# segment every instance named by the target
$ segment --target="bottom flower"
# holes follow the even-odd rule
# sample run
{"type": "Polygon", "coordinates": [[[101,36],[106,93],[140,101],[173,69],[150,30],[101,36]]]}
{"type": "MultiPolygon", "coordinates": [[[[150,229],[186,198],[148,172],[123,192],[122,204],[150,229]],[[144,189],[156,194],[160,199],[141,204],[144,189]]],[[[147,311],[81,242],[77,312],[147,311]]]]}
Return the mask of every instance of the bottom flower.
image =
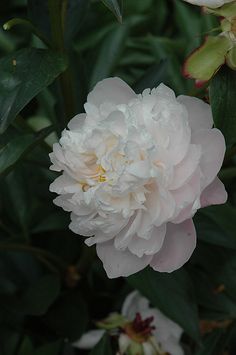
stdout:
{"type": "Polygon", "coordinates": [[[143,297],[136,291],[135,291],[128,295],[124,302],[121,314],[111,314],[108,318],[103,321],[98,323],[98,326],[104,329],[94,330],[90,331],[82,336],[73,346],[82,349],[91,349],[99,342],[106,330],[112,331],[110,333],[117,337],[118,355],[184,355],[184,353],[180,343],[180,338],[183,331],[178,325],[168,318],[158,310],[149,307],[149,301],[143,297]]]}

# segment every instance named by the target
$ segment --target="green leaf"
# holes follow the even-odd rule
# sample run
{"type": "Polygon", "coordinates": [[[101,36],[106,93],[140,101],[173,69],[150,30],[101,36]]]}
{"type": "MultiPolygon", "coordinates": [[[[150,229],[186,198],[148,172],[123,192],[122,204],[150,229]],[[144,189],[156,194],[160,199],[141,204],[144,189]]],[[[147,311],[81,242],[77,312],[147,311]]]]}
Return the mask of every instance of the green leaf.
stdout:
{"type": "Polygon", "coordinates": [[[69,216],[62,211],[57,211],[52,214],[49,215],[39,223],[35,226],[32,228],[31,232],[34,233],[40,233],[50,231],[60,230],[64,230],[68,229],[68,227],[70,220],[69,216]]]}
{"type": "Polygon", "coordinates": [[[63,343],[64,342],[60,340],[42,346],[38,348],[34,351],[32,355],[58,355],[62,347],[63,343]]]}
{"type": "Polygon", "coordinates": [[[32,149],[51,133],[53,130],[52,126],[43,129],[35,134],[27,134],[21,135],[13,139],[4,146],[0,151],[0,175],[6,174],[10,172],[18,161],[26,155],[32,151],[32,149]]]}
{"type": "Polygon", "coordinates": [[[29,48],[20,50],[1,59],[0,62],[0,133],[4,132],[5,130],[18,114],[30,101],[34,97],[42,90],[53,82],[58,75],[66,69],[66,65],[64,57],[56,52],[40,49],[29,48]]]}
{"type": "Polygon", "coordinates": [[[198,212],[194,218],[195,223],[198,237],[203,241],[212,244],[223,246],[227,248],[234,249],[236,250],[236,236],[235,232],[236,224],[236,209],[228,204],[224,204],[226,205],[213,206],[202,209],[198,212]]]}
{"type": "Polygon", "coordinates": [[[147,267],[146,269],[138,273],[127,278],[127,280],[134,288],[139,290],[143,295],[149,299],[151,303],[159,309],[168,317],[179,324],[191,337],[197,341],[199,341],[199,336],[198,317],[196,303],[191,281],[184,269],[169,274],[165,273],[159,273],[147,267]]]}
{"type": "Polygon", "coordinates": [[[227,147],[231,147],[236,141],[236,102],[235,98],[236,94],[236,88],[235,84],[236,80],[236,71],[232,71],[232,70],[225,66],[215,75],[215,76],[211,82],[210,89],[210,100],[213,114],[214,122],[215,126],[221,130],[226,140],[227,147]]]}
{"type": "Polygon", "coordinates": [[[167,68],[168,66],[168,61],[166,60],[162,60],[161,62],[150,67],[145,73],[133,86],[134,91],[137,93],[141,93],[144,89],[149,88],[151,89],[156,87],[161,83],[165,81],[167,68]]]}
{"type": "Polygon", "coordinates": [[[45,321],[48,327],[61,337],[67,338],[71,341],[78,340],[81,335],[85,332],[87,325],[88,321],[88,317],[87,308],[85,303],[81,297],[78,291],[71,291],[73,292],[68,292],[62,295],[58,301],[53,306],[50,310],[45,318],[45,321]]]}
{"type": "Polygon", "coordinates": [[[174,15],[175,13],[175,20],[180,32],[184,35],[184,37],[188,39],[190,42],[191,48],[200,44],[200,39],[199,35],[201,34],[201,16],[193,10],[193,7],[179,0],[175,0],[177,1],[174,1],[175,10],[174,15]]]}
{"type": "Polygon", "coordinates": [[[35,284],[30,286],[30,287],[25,294],[21,302],[22,312],[26,314],[35,315],[41,315],[45,314],[48,309],[58,296],[60,289],[60,280],[58,275],[54,274],[51,274],[44,276],[40,279],[35,284]]]}
{"type": "Polygon", "coordinates": [[[18,352],[18,355],[32,355],[33,351],[33,345],[29,337],[25,337],[22,342],[20,346],[20,348],[18,352]]]}
{"type": "Polygon", "coordinates": [[[120,58],[122,52],[125,46],[125,41],[128,34],[129,28],[128,23],[116,26],[114,29],[110,31],[103,41],[98,54],[97,58],[91,77],[90,83],[90,87],[92,87],[99,81],[111,75],[114,68],[120,58]]]}
{"type": "Polygon", "coordinates": [[[76,36],[80,29],[85,19],[86,14],[89,8],[90,2],[89,0],[69,0],[68,2],[67,9],[66,18],[65,25],[66,23],[65,30],[65,37],[66,43],[70,43],[72,39],[76,36]]]}
{"type": "Polygon", "coordinates": [[[195,355],[213,355],[222,354],[224,347],[224,341],[223,341],[225,333],[224,330],[220,329],[218,329],[207,335],[205,336],[204,340],[203,345],[200,349],[196,351],[195,355]],[[222,344],[223,342],[223,346],[222,348],[222,344]]]}
{"type": "Polygon", "coordinates": [[[99,342],[93,349],[90,353],[89,355],[113,355],[112,348],[111,349],[111,344],[109,336],[106,332],[99,342]]]}
{"type": "Polygon", "coordinates": [[[116,17],[119,22],[121,23],[122,21],[122,0],[102,0],[102,1],[113,13],[116,17]]]}

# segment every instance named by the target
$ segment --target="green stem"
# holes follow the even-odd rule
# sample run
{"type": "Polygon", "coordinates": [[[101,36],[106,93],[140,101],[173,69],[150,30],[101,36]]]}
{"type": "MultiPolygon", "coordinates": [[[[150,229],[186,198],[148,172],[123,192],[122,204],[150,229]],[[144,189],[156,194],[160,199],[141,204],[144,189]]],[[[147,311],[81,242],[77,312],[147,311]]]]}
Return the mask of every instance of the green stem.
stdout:
{"type": "MultiPolygon", "coordinates": [[[[65,0],[48,0],[48,4],[50,19],[52,40],[54,48],[66,56],[66,51],[64,43],[64,31],[66,15],[67,1],[65,0]]],[[[75,103],[72,80],[70,70],[68,67],[60,76],[59,80],[60,82],[61,91],[64,101],[65,112],[67,120],[71,119],[75,114],[75,103]]]]}
{"type": "Polygon", "coordinates": [[[9,30],[13,27],[17,25],[22,25],[25,27],[26,27],[40,39],[46,46],[50,48],[51,46],[50,42],[47,39],[31,22],[25,19],[17,18],[13,18],[4,24],[3,27],[4,30],[9,30]]]}
{"type": "Polygon", "coordinates": [[[34,255],[40,260],[46,260],[45,264],[50,262],[54,265],[61,271],[65,271],[67,267],[67,264],[61,259],[55,255],[49,252],[39,248],[26,245],[13,244],[3,243],[5,244],[0,244],[0,251],[16,251],[28,253],[34,255]]]}

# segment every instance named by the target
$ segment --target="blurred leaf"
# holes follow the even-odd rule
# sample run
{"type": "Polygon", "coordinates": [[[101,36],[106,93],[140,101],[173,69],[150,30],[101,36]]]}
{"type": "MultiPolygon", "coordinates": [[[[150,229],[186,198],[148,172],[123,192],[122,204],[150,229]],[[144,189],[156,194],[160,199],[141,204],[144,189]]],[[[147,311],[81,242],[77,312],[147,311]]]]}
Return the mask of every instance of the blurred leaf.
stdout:
{"type": "Polygon", "coordinates": [[[129,27],[127,23],[121,25],[117,25],[113,30],[111,30],[105,38],[100,48],[95,65],[91,74],[90,87],[92,87],[99,81],[111,75],[112,71],[120,58],[120,56],[125,46],[125,40],[129,31],[129,27]]]}
{"type": "Polygon", "coordinates": [[[29,48],[18,51],[5,57],[0,60],[0,132],[2,133],[14,119],[19,112],[28,104],[31,99],[35,96],[43,89],[52,83],[59,74],[66,69],[65,61],[63,56],[57,53],[48,50],[29,48]]]}
{"type": "Polygon", "coordinates": [[[143,89],[149,88],[151,89],[157,87],[160,83],[165,82],[167,68],[169,64],[167,60],[162,60],[161,62],[150,67],[142,77],[134,84],[133,88],[136,93],[142,93],[143,89]]]}
{"type": "Polygon", "coordinates": [[[89,355],[112,355],[113,353],[112,351],[110,339],[108,334],[105,333],[104,335],[99,342],[93,349],[90,353],[89,355]]]}
{"type": "MultiPolygon", "coordinates": [[[[195,12],[195,10],[191,5],[187,4],[180,0],[176,0],[174,1],[175,11],[175,20],[178,27],[180,31],[183,35],[186,38],[191,42],[187,43],[190,44],[192,48],[193,48],[199,45],[201,40],[201,17],[199,12],[199,14],[195,12]]],[[[200,11],[199,8],[198,11],[200,11]]]]}
{"type": "Polygon", "coordinates": [[[87,307],[80,295],[78,291],[72,291],[64,294],[59,299],[48,312],[45,318],[45,321],[48,327],[53,330],[56,334],[62,337],[67,338],[71,341],[78,340],[81,335],[85,332],[87,326],[88,318],[87,307]]]}
{"type": "Polygon", "coordinates": [[[102,0],[103,3],[113,12],[117,19],[121,24],[122,21],[122,10],[123,0],[102,0]]]}
{"type": "Polygon", "coordinates": [[[184,269],[169,274],[156,272],[150,268],[146,268],[146,269],[138,273],[127,278],[127,280],[134,288],[139,290],[143,295],[149,299],[151,303],[159,309],[168,317],[179,324],[194,340],[199,341],[199,335],[198,316],[195,297],[191,281],[184,269]]]}
{"type": "Polygon", "coordinates": [[[67,10],[65,24],[65,41],[68,43],[76,36],[79,31],[84,20],[90,4],[90,0],[70,0],[68,1],[67,10]]]}
{"type": "Polygon", "coordinates": [[[196,286],[196,295],[198,303],[200,306],[205,308],[203,314],[204,318],[211,319],[221,319],[235,317],[236,313],[236,304],[228,296],[225,292],[217,292],[217,287],[223,285],[224,279],[223,275],[220,277],[218,282],[214,274],[210,270],[202,271],[197,269],[191,273],[192,279],[196,286]]]}
{"type": "Polygon", "coordinates": [[[81,36],[75,43],[74,46],[75,50],[79,53],[82,51],[91,49],[92,48],[102,41],[105,36],[112,30],[117,27],[117,25],[113,23],[109,23],[108,25],[104,25],[98,32],[97,28],[92,32],[86,33],[81,36]]]}
{"type": "Polygon", "coordinates": [[[36,27],[40,29],[49,40],[50,38],[50,26],[49,17],[48,4],[48,0],[27,0],[28,8],[28,15],[30,19],[36,27]]]}
{"type": "Polygon", "coordinates": [[[225,331],[222,329],[218,329],[205,336],[202,347],[194,353],[196,354],[194,355],[218,355],[223,354],[224,347],[225,343],[224,341],[225,335],[225,331]]]}
{"type": "Polygon", "coordinates": [[[34,141],[34,135],[32,134],[26,134],[13,139],[8,143],[7,143],[5,147],[1,149],[0,154],[0,174],[2,174],[8,172],[14,165],[23,155],[32,144],[34,141]]]}
{"type": "Polygon", "coordinates": [[[202,209],[198,212],[194,218],[198,236],[202,241],[209,243],[223,246],[229,248],[236,249],[236,236],[235,232],[236,226],[236,209],[228,204],[223,205],[213,206],[202,209]]]}
{"type": "Polygon", "coordinates": [[[235,83],[236,81],[236,72],[225,66],[216,74],[211,82],[210,89],[210,100],[213,114],[214,122],[215,126],[221,130],[225,137],[227,146],[229,147],[236,143],[236,99],[235,101],[236,91],[235,83]]]}
{"type": "Polygon", "coordinates": [[[236,312],[236,281],[234,277],[236,270],[236,252],[224,248],[199,242],[197,247],[191,259],[190,269],[191,277],[196,286],[195,289],[196,295],[198,302],[204,309],[204,319],[214,319],[235,318],[236,312]]]}
{"type": "Polygon", "coordinates": [[[63,341],[59,340],[42,346],[38,348],[34,351],[32,355],[57,355],[59,354],[63,344],[63,341]]]}
{"type": "Polygon", "coordinates": [[[32,355],[34,348],[33,350],[33,345],[29,337],[25,337],[22,342],[19,349],[18,354],[19,355],[32,355]]]}
{"type": "Polygon", "coordinates": [[[68,227],[70,220],[69,215],[64,213],[63,211],[58,211],[54,213],[49,215],[38,224],[36,226],[35,225],[31,231],[33,233],[40,233],[48,231],[62,230],[66,230],[68,227]]]}
{"type": "Polygon", "coordinates": [[[57,274],[48,274],[39,279],[38,282],[31,286],[26,292],[21,302],[22,312],[32,315],[41,315],[45,314],[48,309],[58,296],[60,289],[60,280],[57,274]]]}
{"type": "Polygon", "coordinates": [[[0,175],[6,174],[10,172],[13,168],[15,164],[27,154],[31,152],[33,148],[49,135],[53,130],[52,126],[43,129],[35,134],[27,134],[21,135],[13,139],[4,146],[0,151],[0,175]]]}
{"type": "MultiPolygon", "coordinates": [[[[166,68],[166,75],[165,84],[170,85],[176,93],[176,94],[185,92],[185,86],[189,83],[183,78],[182,71],[182,67],[181,69],[182,64],[179,59],[177,55],[177,50],[175,42],[167,38],[150,36],[147,39],[150,46],[150,49],[153,53],[156,59],[156,61],[167,60],[168,64],[166,68]]],[[[178,47],[180,48],[184,45],[179,42],[178,47]]]]}
{"type": "Polygon", "coordinates": [[[7,210],[7,214],[10,221],[19,225],[24,233],[24,237],[28,239],[28,228],[30,223],[32,210],[32,197],[29,192],[29,186],[25,182],[26,175],[25,174],[24,169],[17,169],[10,173],[3,181],[2,201],[7,210]]]}

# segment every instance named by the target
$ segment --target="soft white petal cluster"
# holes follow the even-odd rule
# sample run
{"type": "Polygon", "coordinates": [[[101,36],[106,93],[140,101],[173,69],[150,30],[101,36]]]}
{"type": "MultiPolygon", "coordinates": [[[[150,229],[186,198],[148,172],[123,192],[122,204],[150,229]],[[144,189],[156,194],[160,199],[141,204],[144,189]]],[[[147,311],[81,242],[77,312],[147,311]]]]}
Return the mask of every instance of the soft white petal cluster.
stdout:
{"type": "MultiPolygon", "coordinates": [[[[182,328],[164,315],[160,310],[149,307],[149,302],[146,298],[141,296],[136,290],[126,297],[122,309],[122,314],[127,320],[131,322],[134,320],[137,313],[141,315],[142,319],[146,319],[153,316],[152,324],[154,327],[152,339],[145,341],[142,345],[144,355],[163,355],[167,353],[171,355],[183,355],[184,353],[180,343],[180,339],[183,332],[182,328]]],[[[99,342],[105,331],[103,330],[92,330],[85,334],[76,342],[73,345],[78,348],[83,349],[91,349],[99,342]]],[[[118,339],[119,349],[119,354],[126,354],[126,353],[133,341],[128,335],[123,332],[121,332],[118,339]]]]}
{"type": "Polygon", "coordinates": [[[147,89],[140,95],[136,95],[130,87],[119,78],[109,78],[100,82],[89,95],[85,107],[86,113],[76,116],[62,133],[59,143],[55,144],[50,155],[52,163],[51,170],[64,173],[50,185],[50,190],[60,195],[54,200],[55,204],[72,213],[70,229],[79,235],[88,236],[85,243],[90,246],[96,244],[98,254],[109,277],[127,276],[141,270],[149,264],[156,270],[163,272],[170,272],[180,267],[188,260],[196,245],[196,236],[194,226],[191,218],[199,208],[211,204],[219,204],[226,201],[226,193],[223,185],[216,176],[222,164],[225,151],[224,137],[218,129],[212,129],[213,122],[210,106],[197,98],[182,96],[176,97],[171,89],[162,84],[153,90],[147,89]]]}
{"type": "Polygon", "coordinates": [[[201,6],[205,6],[211,8],[217,8],[223,6],[223,5],[234,1],[235,0],[183,0],[185,1],[195,5],[201,6]]]}

